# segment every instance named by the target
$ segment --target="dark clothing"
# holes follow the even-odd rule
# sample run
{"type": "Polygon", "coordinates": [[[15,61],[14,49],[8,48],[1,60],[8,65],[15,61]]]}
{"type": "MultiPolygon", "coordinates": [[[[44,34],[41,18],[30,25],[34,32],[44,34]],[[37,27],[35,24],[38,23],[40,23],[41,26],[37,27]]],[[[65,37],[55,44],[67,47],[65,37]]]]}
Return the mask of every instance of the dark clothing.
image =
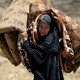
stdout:
{"type": "Polygon", "coordinates": [[[38,45],[39,46],[35,46],[30,43],[29,40],[25,41],[23,44],[23,48],[27,51],[30,65],[32,72],[34,75],[34,80],[63,80],[63,76],[60,68],[59,59],[59,37],[57,33],[57,31],[55,28],[54,31],[46,36],[47,37],[43,39],[45,40],[40,41],[38,45]]]}

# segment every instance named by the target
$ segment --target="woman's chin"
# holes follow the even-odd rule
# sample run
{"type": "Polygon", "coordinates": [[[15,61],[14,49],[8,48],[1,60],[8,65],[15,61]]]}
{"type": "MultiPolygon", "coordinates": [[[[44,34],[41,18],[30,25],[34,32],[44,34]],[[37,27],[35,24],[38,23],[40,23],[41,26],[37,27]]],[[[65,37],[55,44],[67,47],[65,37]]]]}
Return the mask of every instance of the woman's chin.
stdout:
{"type": "Polygon", "coordinates": [[[41,34],[42,38],[43,37],[47,35],[41,34]]]}

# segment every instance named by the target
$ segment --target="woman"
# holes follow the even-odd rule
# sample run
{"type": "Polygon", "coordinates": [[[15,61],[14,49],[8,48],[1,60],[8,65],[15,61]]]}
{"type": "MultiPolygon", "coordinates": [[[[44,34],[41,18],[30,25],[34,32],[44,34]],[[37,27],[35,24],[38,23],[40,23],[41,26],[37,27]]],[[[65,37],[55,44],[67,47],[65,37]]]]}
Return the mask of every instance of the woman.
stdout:
{"type": "Polygon", "coordinates": [[[55,26],[57,26],[54,20],[50,15],[51,14],[43,14],[40,18],[38,28],[37,27],[39,42],[38,40],[38,44],[39,45],[35,46],[32,44],[30,42],[28,38],[28,36],[26,32],[21,33],[20,35],[23,40],[24,40],[22,45],[22,49],[23,47],[27,52],[30,65],[30,67],[32,71],[32,72],[34,75],[34,80],[63,80],[63,76],[60,68],[59,59],[59,36],[57,31],[57,27],[55,26]]]}

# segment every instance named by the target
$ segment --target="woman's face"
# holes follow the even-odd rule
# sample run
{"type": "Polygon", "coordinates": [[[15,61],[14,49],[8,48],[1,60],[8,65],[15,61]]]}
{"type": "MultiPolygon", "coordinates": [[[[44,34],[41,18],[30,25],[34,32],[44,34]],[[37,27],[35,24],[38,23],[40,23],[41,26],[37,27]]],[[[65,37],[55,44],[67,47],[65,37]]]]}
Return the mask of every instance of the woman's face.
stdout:
{"type": "Polygon", "coordinates": [[[41,22],[39,26],[39,32],[41,36],[45,36],[49,33],[50,29],[50,26],[47,24],[43,22],[41,22]]]}

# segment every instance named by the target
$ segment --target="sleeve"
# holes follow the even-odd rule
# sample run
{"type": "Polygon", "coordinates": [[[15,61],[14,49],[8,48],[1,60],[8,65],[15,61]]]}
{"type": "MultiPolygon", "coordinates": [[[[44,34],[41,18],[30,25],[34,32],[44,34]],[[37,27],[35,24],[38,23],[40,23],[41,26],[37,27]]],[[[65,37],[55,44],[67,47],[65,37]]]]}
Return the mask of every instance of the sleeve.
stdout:
{"type": "Polygon", "coordinates": [[[27,52],[29,58],[32,62],[36,62],[34,63],[39,65],[42,61],[43,58],[42,53],[37,50],[33,48],[32,47],[29,41],[27,40],[25,41],[24,41],[22,46],[27,52]]]}

